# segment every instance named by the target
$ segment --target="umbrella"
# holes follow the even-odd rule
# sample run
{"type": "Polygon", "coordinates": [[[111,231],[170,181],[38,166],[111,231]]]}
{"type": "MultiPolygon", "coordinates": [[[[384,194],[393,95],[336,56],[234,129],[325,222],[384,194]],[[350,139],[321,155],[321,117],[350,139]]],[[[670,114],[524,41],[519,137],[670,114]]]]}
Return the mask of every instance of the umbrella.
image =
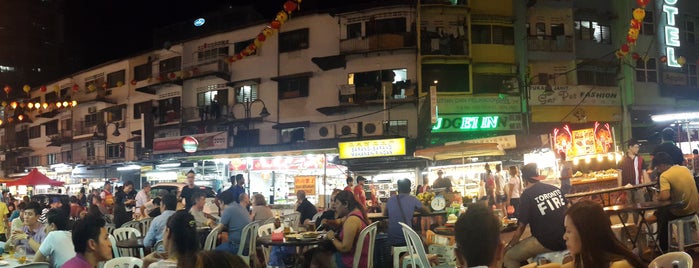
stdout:
{"type": "Polygon", "coordinates": [[[13,181],[7,182],[7,186],[28,185],[34,186],[37,185],[45,185],[58,186],[62,186],[64,183],[60,181],[53,180],[48,177],[40,172],[35,168],[34,168],[25,176],[19,179],[13,181]]]}
{"type": "Polygon", "coordinates": [[[463,143],[453,144],[418,150],[414,151],[414,156],[416,157],[428,159],[434,161],[469,157],[484,156],[505,155],[504,150],[496,143],[473,143],[461,142],[463,143]]]}

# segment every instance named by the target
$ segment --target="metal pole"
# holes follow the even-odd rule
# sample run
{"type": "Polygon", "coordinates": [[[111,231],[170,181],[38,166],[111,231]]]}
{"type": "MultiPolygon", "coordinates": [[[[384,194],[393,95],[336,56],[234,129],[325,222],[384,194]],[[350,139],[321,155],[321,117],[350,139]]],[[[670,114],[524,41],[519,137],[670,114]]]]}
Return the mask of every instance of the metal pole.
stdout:
{"type": "Polygon", "coordinates": [[[327,179],[327,155],[325,152],[323,155],[324,159],[323,164],[323,168],[324,172],[323,177],[323,198],[325,202],[325,206],[327,209],[329,202],[328,204],[328,200],[326,198],[327,179]]]}

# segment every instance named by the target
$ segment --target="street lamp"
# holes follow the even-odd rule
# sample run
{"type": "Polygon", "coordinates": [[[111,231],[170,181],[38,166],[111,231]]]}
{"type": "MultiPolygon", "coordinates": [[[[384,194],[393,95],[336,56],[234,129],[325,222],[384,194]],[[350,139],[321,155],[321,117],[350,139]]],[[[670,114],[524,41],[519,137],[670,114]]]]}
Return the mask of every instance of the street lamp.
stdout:
{"type": "MultiPolygon", "coordinates": [[[[107,138],[108,140],[107,132],[109,125],[114,125],[115,129],[112,135],[116,137],[120,136],[119,127],[119,122],[107,122],[109,123],[104,123],[105,128],[104,129],[104,135],[100,135],[98,130],[96,129],[94,133],[93,132],[92,140],[102,140],[104,143],[104,164],[107,164],[108,152],[108,143],[107,138]]],[[[105,168],[105,179],[107,174],[107,170],[105,168]]]]}
{"type": "Polygon", "coordinates": [[[233,110],[236,106],[241,105],[244,109],[244,117],[246,128],[246,132],[245,136],[246,140],[243,144],[251,144],[250,135],[252,116],[252,108],[253,104],[257,103],[261,103],[262,107],[260,114],[259,112],[259,117],[262,118],[266,117],[270,115],[266,107],[266,105],[262,99],[256,99],[251,101],[247,99],[243,102],[237,102],[232,106],[231,115],[232,119],[236,120],[233,110]]]}

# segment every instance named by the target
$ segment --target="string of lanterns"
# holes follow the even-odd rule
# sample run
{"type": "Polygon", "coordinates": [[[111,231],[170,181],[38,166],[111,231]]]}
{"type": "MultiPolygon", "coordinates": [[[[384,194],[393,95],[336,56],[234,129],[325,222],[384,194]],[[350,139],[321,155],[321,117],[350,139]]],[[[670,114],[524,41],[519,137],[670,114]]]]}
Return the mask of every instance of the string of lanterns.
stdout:
{"type": "Polygon", "coordinates": [[[287,21],[294,10],[300,10],[300,4],[303,0],[287,0],[284,4],[282,10],[278,12],[274,20],[270,22],[270,24],[264,27],[261,31],[247,47],[240,52],[235,55],[229,57],[225,60],[229,63],[235,62],[255,53],[262,46],[266,39],[273,35],[275,31],[278,31],[283,24],[287,21]]]}
{"type": "MultiPolygon", "coordinates": [[[[79,103],[75,100],[60,100],[55,102],[40,102],[26,99],[24,100],[20,99],[11,101],[7,100],[0,101],[0,106],[4,109],[8,109],[8,111],[15,111],[14,116],[5,118],[8,122],[12,122],[15,120],[24,121],[30,117],[23,112],[28,111],[40,111],[42,110],[47,111],[51,110],[76,107],[79,103]]],[[[11,86],[6,85],[3,89],[8,99],[12,90],[11,86]]],[[[29,96],[31,89],[30,85],[24,85],[21,89],[29,96]]],[[[58,95],[61,92],[57,84],[53,88],[58,95]]],[[[41,92],[46,92],[47,90],[46,86],[41,86],[40,88],[41,92]]],[[[78,86],[74,84],[73,89],[75,91],[79,90],[78,86]]],[[[5,122],[0,118],[0,126],[5,122]]]]}
{"type": "MultiPolygon", "coordinates": [[[[645,11],[645,7],[649,4],[651,0],[636,0],[638,7],[634,9],[632,13],[633,17],[630,21],[628,33],[626,38],[626,42],[620,46],[620,49],[616,51],[615,55],[620,59],[624,58],[636,45],[637,40],[646,14],[645,11]]],[[[645,61],[649,60],[647,56],[642,56],[636,52],[631,53],[631,59],[636,60],[642,59],[645,61]]],[[[682,56],[678,56],[676,60],[679,65],[683,66],[686,62],[686,58],[682,56]]],[[[667,63],[667,56],[663,55],[658,59],[663,63],[667,63]]]]}

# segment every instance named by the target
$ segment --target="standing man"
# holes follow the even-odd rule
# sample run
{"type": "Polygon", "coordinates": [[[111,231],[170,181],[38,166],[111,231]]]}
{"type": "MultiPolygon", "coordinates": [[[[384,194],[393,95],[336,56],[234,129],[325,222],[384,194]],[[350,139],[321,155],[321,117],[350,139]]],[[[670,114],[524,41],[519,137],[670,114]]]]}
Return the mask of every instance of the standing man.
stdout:
{"type": "Polygon", "coordinates": [[[504,258],[504,267],[509,268],[520,267],[521,262],[542,253],[554,251],[558,251],[566,249],[566,245],[563,237],[565,230],[564,225],[564,221],[566,206],[565,200],[560,189],[554,186],[538,182],[545,177],[539,176],[537,166],[534,162],[526,165],[522,169],[522,177],[526,183],[526,187],[520,197],[520,210],[518,216],[518,226],[511,240],[506,247],[506,252],[504,258]],[[520,237],[528,225],[532,225],[530,227],[532,236],[524,239],[520,241],[520,237]]]}
{"type": "Polygon", "coordinates": [[[311,221],[313,217],[317,212],[316,208],[306,197],[305,191],[299,190],[296,195],[297,197],[297,206],[296,211],[301,214],[300,219],[300,224],[303,226],[311,225],[310,221],[311,221]]]}
{"type": "Polygon", "coordinates": [[[237,174],[235,177],[235,185],[230,188],[230,191],[231,189],[233,195],[232,196],[234,200],[239,201],[240,199],[240,195],[247,192],[246,191],[244,186],[245,184],[245,179],[243,174],[237,174]]]}
{"type": "Polygon", "coordinates": [[[494,175],[496,186],[496,196],[495,194],[496,204],[497,208],[506,213],[506,203],[508,199],[508,191],[506,178],[502,171],[502,167],[501,164],[496,164],[495,167],[496,171],[494,175]]]}
{"type": "Polygon", "coordinates": [[[353,186],[354,179],[350,176],[348,175],[346,179],[347,186],[343,189],[346,191],[353,192],[353,186]]]}
{"type": "Polygon", "coordinates": [[[699,194],[695,185],[693,177],[691,173],[687,167],[678,165],[675,158],[664,152],[659,152],[653,159],[653,165],[657,170],[659,174],[659,179],[660,191],[657,196],[657,200],[662,201],[671,200],[674,204],[683,203],[682,207],[662,208],[657,210],[655,214],[658,221],[658,238],[660,246],[663,252],[666,252],[668,248],[668,222],[672,220],[696,214],[699,209],[699,194]]]}
{"type": "MultiPolygon", "coordinates": [[[[225,251],[233,254],[237,254],[238,249],[240,246],[242,231],[245,226],[251,222],[250,214],[247,208],[250,203],[248,195],[246,193],[242,193],[236,203],[232,201],[227,204],[222,214],[219,225],[228,229],[228,241],[221,244],[215,250],[225,251]]],[[[251,251],[255,249],[247,249],[251,251]]]]}
{"type": "Polygon", "coordinates": [[[66,268],[95,268],[99,267],[99,263],[112,259],[112,250],[108,232],[105,227],[105,221],[101,217],[94,215],[87,215],[83,220],[77,221],[73,227],[71,240],[76,253],[76,256],[64,263],[61,267],[66,268]]]}
{"type": "Polygon", "coordinates": [[[150,196],[149,196],[151,188],[150,184],[146,181],[143,185],[142,189],[136,194],[135,200],[135,204],[136,208],[138,211],[138,213],[144,217],[146,217],[145,210],[145,206],[150,200],[150,196]]]}
{"type": "MultiPolygon", "coordinates": [[[[638,156],[640,145],[638,141],[632,139],[627,142],[627,150],[625,155],[619,164],[619,169],[621,169],[621,186],[630,185],[637,185],[649,181],[647,173],[643,170],[643,158],[638,156]]],[[[626,199],[630,202],[636,203],[645,201],[644,193],[645,189],[637,189],[632,194],[633,198],[629,197],[626,199]]],[[[638,217],[634,212],[634,218],[638,217]]]]}
{"type": "Polygon", "coordinates": [[[438,178],[433,182],[432,189],[445,188],[447,192],[451,192],[452,190],[452,186],[451,181],[449,178],[445,178],[443,177],[443,173],[442,169],[437,171],[438,178]]]}
{"type": "Polygon", "coordinates": [[[426,210],[418,199],[410,194],[411,184],[410,180],[406,179],[401,179],[397,181],[398,195],[391,196],[388,200],[383,214],[388,217],[389,221],[388,232],[389,236],[389,240],[392,246],[405,246],[405,239],[399,222],[402,222],[412,228],[413,219],[413,215],[415,211],[426,212],[426,210]]]}
{"type": "Polygon", "coordinates": [[[196,174],[193,170],[191,170],[187,172],[186,177],[187,185],[181,190],[180,197],[181,200],[184,200],[185,204],[185,208],[188,212],[194,204],[194,199],[193,201],[192,195],[194,191],[199,190],[195,187],[194,182],[196,174]]]}
{"type": "Polygon", "coordinates": [[[100,194],[100,197],[103,203],[103,207],[107,210],[107,214],[112,214],[112,210],[114,203],[114,197],[112,193],[112,186],[110,182],[109,181],[105,181],[103,190],[100,194]]]}
{"type": "Polygon", "coordinates": [[[357,176],[356,181],[357,179],[357,184],[354,188],[353,190],[354,196],[356,200],[366,210],[366,196],[365,192],[364,187],[366,180],[367,179],[362,176],[357,176]]]}
{"type": "Polygon", "coordinates": [[[560,155],[560,183],[561,187],[560,190],[563,196],[571,192],[572,187],[570,179],[572,178],[573,172],[571,163],[566,160],[566,153],[562,150],[559,155],[560,155]]]}

